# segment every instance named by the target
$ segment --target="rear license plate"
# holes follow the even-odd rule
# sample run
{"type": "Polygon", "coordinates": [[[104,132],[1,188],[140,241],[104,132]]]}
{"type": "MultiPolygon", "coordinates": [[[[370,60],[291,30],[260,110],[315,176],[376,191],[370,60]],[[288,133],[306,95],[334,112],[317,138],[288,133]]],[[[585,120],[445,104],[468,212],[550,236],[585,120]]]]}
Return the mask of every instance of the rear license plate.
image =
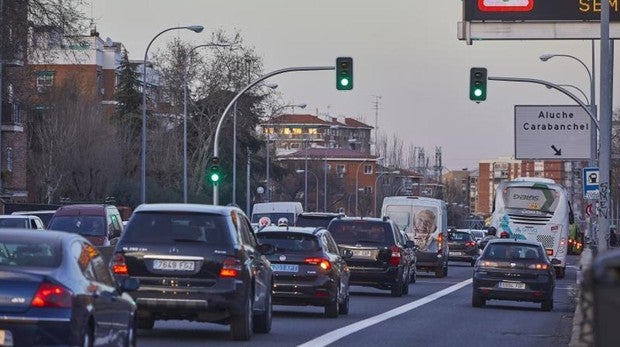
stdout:
{"type": "Polygon", "coordinates": [[[271,264],[271,268],[273,271],[284,272],[298,272],[298,265],[290,264],[271,264]]]}
{"type": "Polygon", "coordinates": [[[462,252],[450,251],[449,254],[449,256],[461,256],[463,253],[462,252]]]}
{"type": "Polygon", "coordinates": [[[526,288],[525,283],[519,282],[511,282],[503,281],[499,283],[499,287],[505,289],[519,289],[521,290],[526,288]]]}
{"type": "Polygon", "coordinates": [[[188,261],[166,260],[153,260],[153,269],[160,270],[184,271],[194,271],[195,267],[195,263],[192,261],[188,261]]]}
{"type": "Polygon", "coordinates": [[[370,250],[352,250],[353,256],[362,257],[371,257],[372,253],[370,250]]]}
{"type": "Polygon", "coordinates": [[[13,342],[14,344],[12,333],[8,330],[1,330],[0,328],[0,346],[13,346],[13,342]]]}

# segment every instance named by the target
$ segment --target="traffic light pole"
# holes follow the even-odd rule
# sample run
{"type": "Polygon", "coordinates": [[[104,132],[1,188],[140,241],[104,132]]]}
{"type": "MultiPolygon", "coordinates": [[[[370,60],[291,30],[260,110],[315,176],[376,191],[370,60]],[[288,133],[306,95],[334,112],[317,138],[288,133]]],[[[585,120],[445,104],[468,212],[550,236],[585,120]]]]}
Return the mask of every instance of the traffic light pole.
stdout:
{"type": "MultiPolygon", "coordinates": [[[[235,97],[231,100],[223,112],[218,122],[215,133],[213,151],[213,157],[219,157],[219,138],[222,125],[225,118],[231,108],[240,97],[244,93],[251,88],[262,81],[270,77],[288,72],[311,71],[316,71],[335,70],[335,66],[309,66],[307,67],[291,67],[273,71],[262,76],[247,85],[237,93],[235,97]]],[[[213,186],[213,205],[219,205],[219,190],[217,184],[213,186]]]]}

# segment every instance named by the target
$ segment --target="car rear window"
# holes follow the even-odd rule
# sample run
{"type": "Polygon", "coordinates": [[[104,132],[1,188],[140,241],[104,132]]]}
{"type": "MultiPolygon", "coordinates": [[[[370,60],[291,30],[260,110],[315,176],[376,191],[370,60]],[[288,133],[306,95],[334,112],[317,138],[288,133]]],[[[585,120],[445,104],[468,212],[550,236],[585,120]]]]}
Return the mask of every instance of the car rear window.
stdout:
{"type": "Polygon", "coordinates": [[[227,246],[231,244],[227,220],[225,216],[213,214],[182,212],[136,212],[131,218],[124,232],[121,242],[140,243],[168,244],[178,242],[199,242],[221,246],[227,246]]]}
{"type": "Polygon", "coordinates": [[[364,244],[370,244],[391,245],[395,243],[391,228],[388,223],[382,222],[376,222],[360,220],[361,221],[333,221],[329,226],[329,230],[335,240],[339,244],[355,244],[359,243],[364,244]]]}
{"type": "Polygon", "coordinates": [[[498,243],[490,243],[485,247],[484,256],[485,259],[500,260],[542,260],[545,258],[544,251],[541,247],[530,245],[498,243]]]}
{"type": "Polygon", "coordinates": [[[471,241],[472,239],[472,235],[468,233],[462,232],[452,232],[454,233],[449,233],[450,240],[455,241],[471,241]]]}
{"type": "Polygon", "coordinates": [[[299,215],[295,226],[304,227],[322,227],[326,228],[334,217],[332,216],[307,216],[299,215]]]}
{"type": "Polygon", "coordinates": [[[60,265],[61,259],[60,243],[52,243],[52,244],[27,241],[0,241],[0,266],[35,267],[56,268],[60,265]]]}
{"type": "Polygon", "coordinates": [[[104,236],[107,234],[105,217],[101,216],[91,216],[79,215],[77,216],[55,216],[50,222],[49,229],[53,230],[62,231],[79,234],[85,236],[104,236]]]}
{"type": "Polygon", "coordinates": [[[0,220],[0,228],[28,228],[29,226],[28,219],[26,218],[3,218],[1,219],[0,220]]]}
{"type": "Polygon", "coordinates": [[[318,251],[320,250],[320,246],[315,235],[299,233],[268,232],[267,232],[257,234],[258,239],[263,243],[271,244],[275,246],[277,252],[307,252],[318,251]]]}

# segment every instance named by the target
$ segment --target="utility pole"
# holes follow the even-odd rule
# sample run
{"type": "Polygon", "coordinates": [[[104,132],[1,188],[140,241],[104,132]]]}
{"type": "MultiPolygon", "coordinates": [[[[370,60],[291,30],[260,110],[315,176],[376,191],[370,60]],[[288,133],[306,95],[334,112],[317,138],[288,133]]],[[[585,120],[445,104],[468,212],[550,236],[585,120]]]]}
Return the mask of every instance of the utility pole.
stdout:
{"type": "Polygon", "coordinates": [[[600,50],[600,110],[599,123],[600,127],[599,146],[600,151],[599,162],[599,187],[600,191],[599,195],[598,226],[597,234],[598,248],[598,252],[603,252],[607,250],[607,237],[609,234],[610,224],[609,220],[610,206],[610,176],[611,144],[612,92],[612,54],[610,40],[610,30],[609,26],[610,14],[610,6],[608,2],[601,5],[601,16],[600,21],[601,25],[600,50]]]}

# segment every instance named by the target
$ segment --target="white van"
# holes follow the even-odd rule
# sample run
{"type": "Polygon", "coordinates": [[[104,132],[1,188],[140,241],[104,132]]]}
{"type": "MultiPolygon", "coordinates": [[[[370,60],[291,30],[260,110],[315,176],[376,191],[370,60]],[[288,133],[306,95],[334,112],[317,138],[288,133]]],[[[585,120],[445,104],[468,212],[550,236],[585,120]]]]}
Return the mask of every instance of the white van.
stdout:
{"type": "Polygon", "coordinates": [[[285,217],[287,221],[287,225],[295,225],[298,215],[303,212],[303,208],[301,202],[268,202],[264,203],[258,203],[254,204],[252,212],[251,223],[256,224],[260,226],[274,224],[278,224],[278,221],[285,217]]]}
{"type": "Polygon", "coordinates": [[[447,241],[448,240],[447,211],[445,202],[439,199],[411,196],[392,196],[384,198],[381,211],[383,216],[387,216],[399,226],[415,243],[417,248],[416,253],[417,259],[416,268],[435,272],[435,277],[443,277],[447,275],[448,269],[448,257],[449,253],[447,241]]]}

